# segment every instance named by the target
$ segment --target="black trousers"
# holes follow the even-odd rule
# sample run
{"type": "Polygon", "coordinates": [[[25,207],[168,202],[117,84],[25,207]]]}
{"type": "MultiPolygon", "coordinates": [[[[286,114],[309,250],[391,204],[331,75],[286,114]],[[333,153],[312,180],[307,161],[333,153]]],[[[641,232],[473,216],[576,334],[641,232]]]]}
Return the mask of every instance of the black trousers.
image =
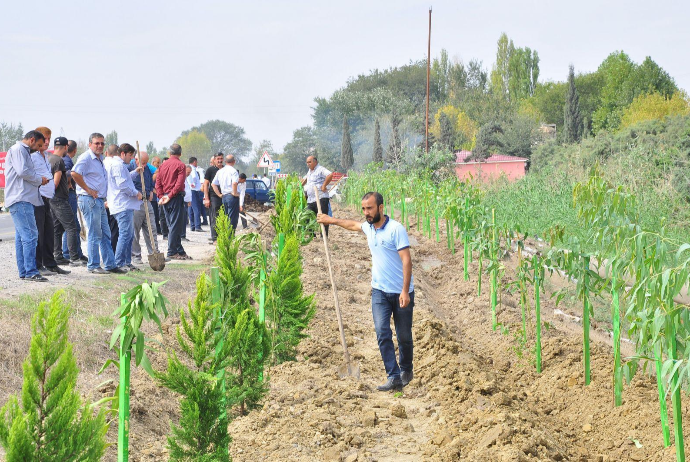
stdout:
{"type": "Polygon", "coordinates": [[[161,233],[165,239],[168,237],[169,231],[168,219],[165,212],[166,208],[167,207],[159,205],[158,207],[160,219],[159,220],[161,231],[161,233]]]}
{"type": "Polygon", "coordinates": [[[168,248],[167,255],[172,256],[178,254],[185,255],[186,253],[181,243],[181,238],[185,227],[184,218],[184,210],[185,206],[183,194],[178,194],[163,206],[165,210],[165,214],[168,221],[169,230],[168,239],[168,248]]]}
{"type": "Polygon", "coordinates": [[[161,229],[160,218],[160,214],[158,202],[158,200],[150,201],[154,211],[154,218],[156,230],[158,235],[162,234],[161,229]]]}
{"type": "Polygon", "coordinates": [[[34,206],[34,212],[36,223],[38,230],[38,241],[36,255],[37,268],[44,267],[56,267],[57,265],[54,256],[54,229],[52,213],[51,212],[49,199],[42,197],[44,205],[39,207],[34,206]]]}
{"type": "MultiPolygon", "coordinates": [[[[321,207],[322,213],[328,214],[329,206],[329,198],[320,198],[319,200],[321,207]]],[[[314,203],[308,203],[307,206],[308,209],[313,211],[316,214],[318,214],[318,210],[317,203],[313,202],[314,203]]],[[[328,236],[329,225],[325,225],[326,236],[328,236]]]]}
{"type": "Polygon", "coordinates": [[[211,237],[214,242],[217,238],[216,225],[216,220],[222,206],[222,199],[217,197],[214,192],[210,199],[209,214],[209,222],[211,229],[211,237]]]}
{"type": "Polygon", "coordinates": [[[54,234],[54,259],[63,259],[62,250],[63,233],[67,235],[67,243],[71,261],[79,261],[80,251],[79,237],[76,218],[68,199],[54,198],[50,200],[51,212],[53,216],[54,234]]]}
{"type": "Polygon", "coordinates": [[[118,241],[119,237],[119,227],[117,221],[114,216],[111,215],[108,208],[106,209],[108,220],[109,227],[111,232],[111,245],[114,253],[117,246],[118,241]]]}

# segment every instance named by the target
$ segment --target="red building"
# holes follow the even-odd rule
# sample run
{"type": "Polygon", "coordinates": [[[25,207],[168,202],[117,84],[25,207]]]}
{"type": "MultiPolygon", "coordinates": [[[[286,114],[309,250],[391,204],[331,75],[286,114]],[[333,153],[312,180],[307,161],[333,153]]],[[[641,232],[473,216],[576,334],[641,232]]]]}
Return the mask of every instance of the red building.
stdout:
{"type": "Polygon", "coordinates": [[[495,154],[483,161],[468,160],[472,153],[471,151],[464,150],[455,153],[456,155],[455,168],[457,177],[462,180],[470,177],[482,179],[486,179],[497,178],[504,174],[510,181],[525,177],[527,158],[495,154]]]}

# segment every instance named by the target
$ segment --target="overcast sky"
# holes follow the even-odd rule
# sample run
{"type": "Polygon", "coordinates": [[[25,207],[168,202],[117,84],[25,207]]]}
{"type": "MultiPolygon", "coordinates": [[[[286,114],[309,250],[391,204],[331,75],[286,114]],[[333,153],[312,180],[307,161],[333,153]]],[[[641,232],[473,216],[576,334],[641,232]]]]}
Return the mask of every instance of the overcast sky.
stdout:
{"type": "Polygon", "coordinates": [[[26,129],[44,125],[72,139],[85,139],[92,131],[118,131],[120,142],[153,141],[157,147],[168,146],[184,130],[216,117],[243,127],[254,144],[268,138],[279,152],[291,138],[293,130],[310,123],[314,97],[327,97],[352,77],[370,70],[402,65],[426,56],[428,9],[433,4],[431,57],[445,48],[450,56],[466,61],[479,57],[489,69],[494,61],[497,38],[505,31],[517,46],[536,49],[540,57],[540,80],[564,80],[571,62],[577,71],[593,71],[612,50],[624,50],[638,63],[649,55],[673,77],[681,88],[690,89],[690,1],[580,1],[576,2],[498,1],[328,1],[119,1],[101,2],[68,0],[60,2],[3,2],[0,35],[0,121],[23,124],[26,129]]]}

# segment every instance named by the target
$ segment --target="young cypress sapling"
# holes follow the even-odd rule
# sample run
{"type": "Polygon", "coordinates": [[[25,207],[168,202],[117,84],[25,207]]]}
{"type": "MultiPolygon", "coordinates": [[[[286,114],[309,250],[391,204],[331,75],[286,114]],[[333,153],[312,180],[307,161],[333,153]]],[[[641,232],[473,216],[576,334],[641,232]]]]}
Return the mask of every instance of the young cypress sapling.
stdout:
{"type": "Polygon", "coordinates": [[[302,266],[298,238],[294,235],[288,235],[282,252],[274,269],[268,276],[268,285],[269,289],[266,314],[271,323],[271,327],[276,331],[273,349],[276,364],[295,359],[297,346],[301,340],[307,336],[304,332],[315,313],[314,295],[304,296],[302,284],[300,277],[302,273],[302,266]]]}
{"type": "Polygon", "coordinates": [[[172,425],[172,435],[168,436],[168,445],[170,449],[170,459],[176,461],[229,461],[228,446],[231,440],[227,428],[228,421],[224,407],[223,392],[220,382],[216,377],[217,372],[226,368],[230,360],[230,348],[228,342],[221,343],[221,339],[228,334],[225,326],[221,325],[221,335],[216,335],[217,322],[215,312],[216,306],[211,303],[211,283],[203,273],[197,280],[197,293],[194,301],[189,303],[188,315],[182,310],[176,336],[179,345],[184,353],[193,363],[193,367],[189,367],[181,362],[176,353],[169,354],[167,371],[155,374],[157,379],[162,385],[183,396],[181,403],[181,417],[179,425],[172,425]]]}
{"type": "Polygon", "coordinates": [[[78,370],[73,354],[72,345],[68,340],[69,307],[62,302],[62,292],[56,292],[48,302],[42,302],[32,319],[31,326],[32,335],[29,354],[23,365],[24,379],[20,406],[17,396],[12,396],[0,412],[0,444],[5,448],[7,462],[42,461],[99,461],[107,448],[105,437],[108,427],[105,408],[94,413],[94,408],[89,402],[83,403],[76,389],[78,370]]]}

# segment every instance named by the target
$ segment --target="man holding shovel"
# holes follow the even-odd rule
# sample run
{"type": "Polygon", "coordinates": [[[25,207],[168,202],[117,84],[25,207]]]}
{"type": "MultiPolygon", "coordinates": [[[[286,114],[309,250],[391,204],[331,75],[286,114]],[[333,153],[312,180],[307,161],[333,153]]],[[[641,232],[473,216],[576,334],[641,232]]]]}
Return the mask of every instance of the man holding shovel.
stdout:
{"type": "Polygon", "coordinates": [[[340,219],[323,214],[318,214],[317,221],[325,225],[336,225],[350,231],[361,231],[366,235],[372,258],[372,312],[379,348],[388,378],[386,383],[376,388],[381,391],[398,390],[407,385],[413,378],[413,348],[412,325],[414,301],[414,292],[411,260],[408,235],[403,225],[383,214],[384,207],[382,194],[375,192],[369,192],[362,198],[362,208],[366,221],[363,223],[353,220],[340,219]],[[390,324],[391,315],[394,321],[400,356],[397,362],[390,324]]]}
{"type": "MultiPolygon", "coordinates": [[[[140,236],[142,229],[146,246],[149,255],[158,251],[157,242],[157,231],[154,225],[152,226],[149,234],[149,225],[145,208],[148,209],[148,217],[154,217],[155,213],[152,205],[155,183],[153,179],[153,174],[148,167],[149,155],[145,152],[140,152],[135,157],[136,167],[143,167],[144,185],[144,190],[146,194],[139,209],[134,211],[133,217],[134,233],[134,238],[132,242],[132,260],[134,264],[142,264],[143,262],[141,253],[140,236]],[[153,237],[153,243],[151,240],[151,234],[153,237]]],[[[142,187],[141,174],[132,178],[135,189],[142,194],[142,187]]]]}

